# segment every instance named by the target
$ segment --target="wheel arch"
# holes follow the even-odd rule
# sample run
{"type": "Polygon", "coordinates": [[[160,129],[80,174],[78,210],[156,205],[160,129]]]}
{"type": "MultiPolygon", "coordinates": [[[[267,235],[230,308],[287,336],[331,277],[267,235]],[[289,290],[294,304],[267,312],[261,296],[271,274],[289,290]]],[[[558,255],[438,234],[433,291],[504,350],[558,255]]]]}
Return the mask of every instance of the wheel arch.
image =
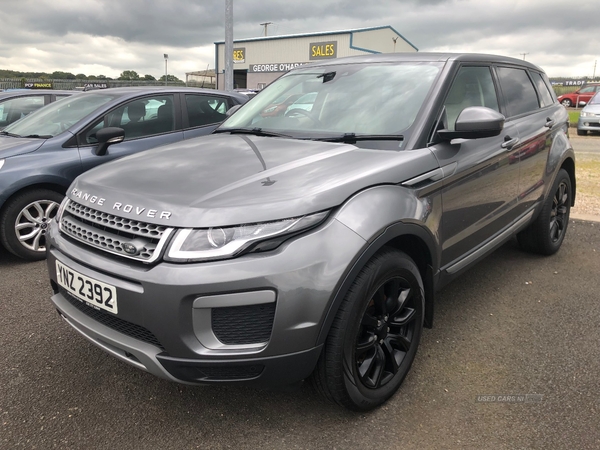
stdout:
{"type": "Polygon", "coordinates": [[[9,205],[12,199],[26,192],[38,189],[46,189],[54,191],[64,196],[68,188],[68,186],[53,182],[40,182],[38,183],[25,185],[18,189],[12,192],[5,200],[0,208],[0,218],[4,215],[7,205],[9,205]]]}
{"type": "Polygon", "coordinates": [[[336,291],[323,321],[317,340],[317,345],[324,343],[328,335],[331,326],[341,304],[357,275],[367,262],[380,250],[384,247],[390,247],[406,253],[416,264],[421,275],[425,292],[425,326],[431,328],[433,324],[435,282],[438,272],[437,254],[435,240],[430,231],[420,225],[409,223],[397,223],[387,228],[378,236],[366,245],[350,267],[336,291]]]}
{"type": "Polygon", "coordinates": [[[576,188],[575,163],[573,158],[566,158],[561,164],[560,168],[565,170],[568,174],[571,182],[572,197],[571,202],[571,206],[575,206],[576,188]]]}

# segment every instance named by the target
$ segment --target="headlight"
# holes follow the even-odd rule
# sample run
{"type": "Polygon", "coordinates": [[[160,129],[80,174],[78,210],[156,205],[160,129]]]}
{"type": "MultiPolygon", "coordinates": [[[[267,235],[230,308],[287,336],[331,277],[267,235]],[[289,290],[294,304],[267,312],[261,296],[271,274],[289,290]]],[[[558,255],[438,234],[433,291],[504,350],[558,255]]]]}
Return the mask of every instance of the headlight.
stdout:
{"type": "Polygon", "coordinates": [[[60,224],[61,219],[64,211],[69,201],[68,197],[65,197],[62,201],[56,214],[55,217],[56,222],[60,224]]]}
{"type": "Polygon", "coordinates": [[[258,242],[282,237],[305,230],[316,225],[325,219],[327,211],[315,214],[276,221],[242,225],[230,227],[214,227],[206,229],[183,229],[178,231],[167,253],[166,260],[181,262],[203,261],[228,258],[236,256],[258,242]]]}
{"type": "Polygon", "coordinates": [[[4,159],[0,159],[0,170],[4,164],[5,160],[4,159]]]}
{"type": "Polygon", "coordinates": [[[594,113],[582,111],[581,113],[581,117],[594,117],[597,115],[594,113]]]}

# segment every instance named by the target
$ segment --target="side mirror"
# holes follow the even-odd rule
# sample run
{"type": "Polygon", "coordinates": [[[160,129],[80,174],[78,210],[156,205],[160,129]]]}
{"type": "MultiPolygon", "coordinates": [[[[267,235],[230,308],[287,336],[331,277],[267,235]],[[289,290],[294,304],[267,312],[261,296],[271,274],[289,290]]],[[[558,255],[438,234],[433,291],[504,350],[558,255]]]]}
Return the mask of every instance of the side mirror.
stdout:
{"type": "Polygon", "coordinates": [[[226,116],[229,117],[235,113],[241,106],[242,105],[234,105],[234,106],[230,108],[230,109],[226,111],[226,116]]]}
{"type": "Polygon", "coordinates": [[[107,127],[100,130],[96,133],[96,138],[99,146],[95,150],[95,154],[99,156],[105,155],[109,146],[113,144],[122,142],[125,137],[125,132],[122,128],[114,127],[107,127]]]}
{"type": "Polygon", "coordinates": [[[486,107],[474,106],[465,108],[459,115],[455,124],[455,130],[439,130],[438,135],[445,140],[450,140],[459,138],[466,139],[473,139],[497,136],[502,132],[505,120],[504,116],[498,112],[486,107]]]}

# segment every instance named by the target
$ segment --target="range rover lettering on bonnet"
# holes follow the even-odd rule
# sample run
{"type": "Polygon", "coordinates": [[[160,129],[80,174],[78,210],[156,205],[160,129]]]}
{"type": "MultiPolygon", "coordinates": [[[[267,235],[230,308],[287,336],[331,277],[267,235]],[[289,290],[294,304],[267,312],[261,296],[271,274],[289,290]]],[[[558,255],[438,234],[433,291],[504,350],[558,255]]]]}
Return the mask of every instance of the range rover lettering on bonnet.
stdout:
{"type": "MultiPolygon", "coordinates": [[[[161,219],[170,220],[172,213],[168,211],[160,211],[156,209],[147,209],[147,208],[120,202],[114,202],[112,209],[118,211],[126,213],[135,214],[135,215],[161,219]]],[[[72,196],[98,206],[103,206],[107,199],[80,190],[74,187],[71,192],[72,196]]]]}

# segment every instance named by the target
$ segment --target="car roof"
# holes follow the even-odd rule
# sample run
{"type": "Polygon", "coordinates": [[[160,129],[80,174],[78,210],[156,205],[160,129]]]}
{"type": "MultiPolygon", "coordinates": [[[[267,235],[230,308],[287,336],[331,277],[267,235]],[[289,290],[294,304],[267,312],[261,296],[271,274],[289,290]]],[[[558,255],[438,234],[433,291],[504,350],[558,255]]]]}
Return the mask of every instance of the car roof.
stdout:
{"type": "Polygon", "coordinates": [[[294,70],[312,67],[345,64],[377,63],[398,62],[463,62],[475,62],[496,63],[517,65],[544,72],[539,67],[527,61],[515,58],[498,55],[471,53],[450,53],[416,52],[409,52],[405,53],[388,53],[354,56],[327,60],[327,61],[312,63],[300,66],[294,70]]]}
{"type": "Polygon", "coordinates": [[[223,95],[238,99],[243,103],[249,99],[246,95],[235,92],[228,92],[219,90],[202,88],[169,86],[131,86],[127,87],[122,87],[92,90],[83,92],[83,95],[92,95],[96,94],[109,93],[112,95],[117,95],[121,98],[126,97],[133,97],[146,94],[159,93],[198,93],[223,95]]]}

